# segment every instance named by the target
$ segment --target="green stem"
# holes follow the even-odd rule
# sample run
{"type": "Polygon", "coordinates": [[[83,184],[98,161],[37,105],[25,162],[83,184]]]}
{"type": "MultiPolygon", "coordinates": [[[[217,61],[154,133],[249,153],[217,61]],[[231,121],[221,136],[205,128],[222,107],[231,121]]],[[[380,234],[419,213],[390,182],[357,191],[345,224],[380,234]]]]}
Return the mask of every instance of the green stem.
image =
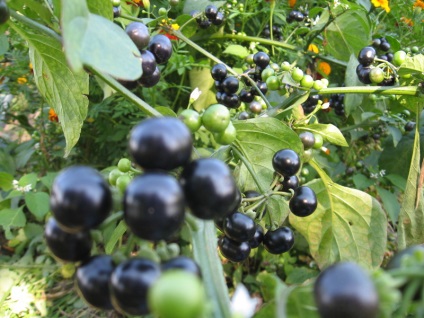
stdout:
{"type": "Polygon", "coordinates": [[[13,10],[9,9],[10,13],[11,18],[12,17],[19,22],[32,28],[40,32],[57,40],[57,41],[62,42],[62,39],[60,35],[59,35],[51,29],[33,20],[28,18],[25,16],[20,14],[13,10]]]}
{"type": "Polygon", "coordinates": [[[155,109],[137,96],[126,88],[115,79],[110,76],[103,73],[93,68],[89,68],[91,72],[100,78],[112,88],[120,93],[127,99],[131,102],[137,105],[140,109],[143,112],[150,116],[156,117],[160,117],[163,115],[155,109]]]}
{"type": "Polygon", "coordinates": [[[117,221],[122,219],[123,217],[123,211],[119,211],[111,215],[103,222],[99,228],[101,230],[105,228],[112,223],[113,223],[117,221]]]}
{"type": "Polygon", "coordinates": [[[202,271],[202,278],[206,289],[207,295],[211,304],[213,318],[231,318],[229,295],[227,286],[225,281],[224,274],[221,262],[217,252],[217,243],[215,226],[213,221],[206,221],[198,219],[196,221],[196,228],[192,228],[189,224],[192,235],[192,241],[194,257],[200,266],[202,271]]]}
{"type": "Polygon", "coordinates": [[[420,96],[421,92],[418,86],[402,86],[404,87],[398,86],[352,86],[350,87],[344,87],[326,88],[322,89],[317,93],[322,94],[340,94],[344,93],[367,94],[396,95],[420,96]]]}

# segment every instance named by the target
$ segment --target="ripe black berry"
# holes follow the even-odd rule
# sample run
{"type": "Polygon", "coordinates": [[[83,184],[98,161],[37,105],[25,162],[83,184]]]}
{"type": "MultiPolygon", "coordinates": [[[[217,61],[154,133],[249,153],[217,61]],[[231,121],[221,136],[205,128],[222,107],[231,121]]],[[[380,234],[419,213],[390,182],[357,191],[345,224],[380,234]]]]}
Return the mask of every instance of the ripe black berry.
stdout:
{"type": "Polygon", "coordinates": [[[243,88],[240,92],[239,95],[241,101],[247,103],[249,103],[253,101],[255,96],[250,90],[247,90],[243,88]]]}
{"type": "Polygon", "coordinates": [[[141,74],[145,76],[149,76],[151,75],[155,72],[157,65],[155,57],[149,50],[143,50],[139,52],[141,53],[142,66],[143,74],[141,74]]]}
{"type": "Polygon", "coordinates": [[[158,64],[163,64],[167,62],[170,58],[172,54],[172,44],[169,38],[162,34],[157,34],[151,39],[148,47],[151,52],[154,56],[158,64]]]}
{"type": "Polygon", "coordinates": [[[192,138],[191,133],[184,123],[177,118],[169,117],[164,117],[160,118],[152,118],[146,119],[132,129],[129,141],[129,151],[136,163],[145,169],[156,169],[171,170],[178,167],[183,166],[189,162],[191,156],[192,146],[192,138]]]}
{"type": "Polygon", "coordinates": [[[161,75],[161,73],[158,67],[156,67],[154,71],[151,75],[147,75],[143,74],[136,82],[138,84],[143,87],[149,88],[154,86],[159,82],[161,75]]]}
{"type": "Polygon", "coordinates": [[[205,9],[205,15],[208,19],[212,21],[216,19],[218,11],[218,8],[216,6],[212,5],[207,5],[205,9]]]}
{"type": "Polygon", "coordinates": [[[249,244],[251,248],[257,248],[263,241],[264,235],[264,231],[261,225],[260,224],[256,224],[255,229],[255,233],[252,239],[249,240],[249,244]]]}
{"type": "Polygon", "coordinates": [[[265,235],[263,241],[264,246],[267,251],[273,254],[280,254],[286,252],[290,250],[294,244],[294,235],[291,229],[287,227],[283,226],[273,231],[268,231],[265,235]]]}
{"type": "Polygon", "coordinates": [[[224,92],[223,94],[222,92],[220,99],[222,104],[228,107],[229,108],[233,108],[235,109],[239,107],[241,103],[239,95],[235,93],[233,94],[228,94],[224,92]]]}
{"type": "Polygon", "coordinates": [[[299,138],[300,138],[304,146],[304,150],[309,149],[313,147],[315,143],[315,138],[313,133],[308,131],[306,131],[299,134],[299,138]]]}
{"type": "Polygon", "coordinates": [[[219,249],[223,256],[229,260],[233,262],[240,262],[246,260],[250,254],[251,248],[248,242],[240,242],[234,241],[229,238],[224,236],[224,237],[220,238],[218,242],[219,249]]]}
{"type": "Polygon", "coordinates": [[[409,131],[407,132],[414,130],[415,128],[416,123],[411,121],[408,121],[405,125],[404,127],[405,131],[409,131]]]}
{"type": "Polygon", "coordinates": [[[374,61],[376,54],[376,52],[374,48],[369,46],[364,48],[359,52],[358,57],[358,61],[361,65],[366,66],[367,66],[371,65],[374,61]]]}
{"type": "Polygon", "coordinates": [[[251,218],[244,214],[239,212],[235,212],[227,217],[224,222],[224,231],[225,235],[235,241],[241,242],[248,241],[253,238],[256,230],[255,227],[255,222],[251,218]]]}
{"type": "Polygon", "coordinates": [[[149,31],[146,25],[140,22],[130,22],[132,23],[128,24],[125,30],[128,35],[137,47],[140,50],[142,50],[148,46],[150,40],[150,36],[149,31]]]}
{"type": "Polygon", "coordinates": [[[221,81],[225,79],[227,75],[227,69],[225,65],[220,63],[218,64],[216,64],[212,67],[211,72],[212,78],[217,81],[221,81]]]}
{"type": "Polygon", "coordinates": [[[282,187],[282,191],[287,192],[291,189],[295,190],[294,189],[298,188],[299,184],[299,178],[295,175],[288,177],[284,177],[284,179],[282,183],[283,189],[282,187]]]}
{"type": "Polygon", "coordinates": [[[370,67],[366,67],[361,64],[359,64],[356,69],[356,73],[360,81],[365,84],[371,84],[370,75],[371,68],[370,67]]]}
{"type": "Polygon", "coordinates": [[[222,87],[224,91],[228,94],[233,94],[237,92],[239,88],[239,81],[236,77],[232,76],[228,76],[230,77],[226,77],[222,82],[222,87]]]}
{"type": "Polygon", "coordinates": [[[212,24],[216,25],[217,26],[221,25],[224,21],[225,18],[223,13],[219,11],[216,16],[214,20],[212,20],[212,24]]]}
{"type": "Polygon", "coordinates": [[[267,67],[269,65],[270,61],[269,55],[264,52],[258,52],[254,54],[253,58],[253,62],[258,66],[263,69],[267,67]]]}
{"type": "Polygon", "coordinates": [[[379,47],[381,50],[386,52],[390,50],[391,46],[390,45],[387,41],[381,41],[381,43],[379,47]]]}
{"type": "Polygon", "coordinates": [[[276,152],[273,157],[272,162],[273,167],[275,171],[279,173],[285,177],[289,177],[296,174],[299,171],[301,162],[299,157],[297,153],[290,149],[283,149],[276,152]]]}
{"type": "Polygon", "coordinates": [[[315,192],[310,188],[306,186],[302,186],[294,189],[294,194],[290,201],[289,206],[292,213],[297,216],[301,217],[305,217],[310,215],[316,210],[318,203],[315,192]]]}

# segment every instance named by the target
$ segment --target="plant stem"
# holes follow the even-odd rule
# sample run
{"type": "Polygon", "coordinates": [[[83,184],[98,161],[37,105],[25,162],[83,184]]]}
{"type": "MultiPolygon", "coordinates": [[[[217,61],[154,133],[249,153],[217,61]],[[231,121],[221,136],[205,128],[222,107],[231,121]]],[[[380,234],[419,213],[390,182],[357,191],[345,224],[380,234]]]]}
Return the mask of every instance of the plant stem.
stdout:
{"type": "Polygon", "coordinates": [[[402,95],[417,96],[417,97],[421,94],[420,90],[418,86],[352,86],[350,87],[344,87],[326,88],[322,89],[317,93],[322,94],[338,94],[347,93],[366,94],[370,94],[393,95],[402,95]]]}
{"type": "Polygon", "coordinates": [[[217,318],[231,318],[229,295],[227,286],[225,281],[224,274],[221,262],[217,252],[217,243],[215,226],[213,221],[206,221],[193,218],[197,229],[194,228],[189,224],[192,235],[192,241],[194,257],[201,267],[203,280],[208,298],[211,301],[212,317],[217,318]]]}
{"type": "Polygon", "coordinates": [[[126,88],[115,79],[110,76],[103,73],[93,68],[90,68],[90,71],[100,78],[112,88],[120,93],[127,99],[138,106],[140,110],[150,116],[157,117],[163,116],[158,111],[141,99],[126,88]]]}
{"type": "Polygon", "coordinates": [[[20,14],[13,10],[9,9],[11,17],[25,25],[26,25],[42,33],[55,39],[60,42],[62,42],[62,39],[60,35],[59,35],[51,29],[33,20],[28,18],[25,16],[20,14]]]}

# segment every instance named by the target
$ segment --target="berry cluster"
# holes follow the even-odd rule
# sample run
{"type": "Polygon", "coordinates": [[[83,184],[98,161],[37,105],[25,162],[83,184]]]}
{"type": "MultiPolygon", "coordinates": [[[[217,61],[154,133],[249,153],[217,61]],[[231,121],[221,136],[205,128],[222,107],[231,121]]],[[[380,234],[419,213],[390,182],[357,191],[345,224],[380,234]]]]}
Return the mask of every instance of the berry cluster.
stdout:
{"type": "Polygon", "coordinates": [[[313,112],[318,104],[318,103],[322,102],[321,98],[323,97],[320,95],[310,95],[308,98],[302,105],[303,110],[305,114],[309,114],[313,112]]]}
{"type": "Polygon", "coordinates": [[[212,104],[200,115],[196,110],[186,109],[179,114],[178,118],[183,121],[192,132],[196,131],[203,125],[208,131],[212,132],[216,142],[223,145],[231,144],[236,138],[236,130],[230,119],[230,111],[224,105],[218,104],[212,104]]]}
{"type": "Polygon", "coordinates": [[[289,23],[291,23],[295,21],[297,22],[301,22],[305,20],[308,16],[308,12],[303,12],[296,10],[292,10],[286,18],[286,21],[289,23]]]}
{"type": "MultiPolygon", "coordinates": [[[[273,39],[279,41],[283,40],[282,35],[282,30],[280,25],[276,24],[275,23],[272,27],[272,31],[273,39]]],[[[269,25],[267,25],[263,30],[261,34],[262,36],[263,37],[269,39],[271,36],[271,30],[269,25]]]]}
{"type": "Polygon", "coordinates": [[[208,28],[212,25],[219,26],[224,22],[224,16],[223,12],[219,11],[217,7],[214,5],[207,5],[202,15],[200,12],[196,11],[191,12],[191,16],[196,17],[196,21],[199,27],[203,29],[207,29],[208,28]]]}
{"type": "Polygon", "coordinates": [[[172,43],[164,34],[158,34],[151,37],[148,29],[146,25],[140,22],[133,22],[128,24],[125,30],[128,35],[140,51],[141,56],[142,70],[143,72],[141,77],[136,82],[143,87],[150,87],[154,86],[159,82],[161,73],[158,67],[159,64],[164,64],[168,61],[172,54],[172,43]]]}
{"type": "Polygon", "coordinates": [[[356,69],[357,76],[360,81],[365,84],[370,84],[374,83],[383,86],[389,86],[394,85],[396,80],[395,76],[390,68],[385,66],[382,68],[379,66],[374,67],[372,64],[374,63],[377,53],[373,46],[367,46],[360,51],[358,55],[358,60],[359,64],[356,69]]]}
{"type": "MultiPolygon", "coordinates": [[[[310,188],[306,186],[299,186],[299,181],[296,175],[299,171],[301,164],[300,158],[296,152],[291,149],[281,149],[274,154],[272,161],[273,168],[276,172],[284,177],[282,184],[282,191],[288,192],[292,189],[294,191],[289,203],[290,212],[299,217],[305,217],[311,215],[316,210],[318,202],[314,191],[310,188]]],[[[312,137],[311,140],[308,145],[312,143],[312,137]]]]}
{"type": "Polygon", "coordinates": [[[339,116],[343,116],[345,115],[344,102],[344,94],[332,94],[329,100],[330,106],[333,110],[334,109],[335,114],[339,116]]]}
{"type": "Polygon", "coordinates": [[[378,56],[380,58],[378,59],[385,60],[391,62],[393,59],[393,53],[389,52],[391,47],[390,43],[383,37],[379,38],[377,38],[372,40],[372,46],[377,50],[379,50],[385,52],[385,53],[378,56]]]}
{"type": "Polygon", "coordinates": [[[1,25],[5,23],[9,20],[10,16],[10,12],[5,0],[0,0],[0,25],[1,25]]]}

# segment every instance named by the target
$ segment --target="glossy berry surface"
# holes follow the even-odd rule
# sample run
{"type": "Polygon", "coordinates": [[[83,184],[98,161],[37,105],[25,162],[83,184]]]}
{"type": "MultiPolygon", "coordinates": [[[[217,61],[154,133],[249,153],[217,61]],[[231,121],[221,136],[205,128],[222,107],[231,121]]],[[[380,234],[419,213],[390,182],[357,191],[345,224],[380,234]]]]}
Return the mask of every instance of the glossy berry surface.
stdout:
{"type": "Polygon", "coordinates": [[[315,138],[313,133],[308,131],[306,131],[299,134],[299,138],[300,138],[305,150],[313,147],[315,143],[315,138]]]}
{"type": "Polygon", "coordinates": [[[205,9],[205,15],[208,19],[212,21],[216,19],[218,11],[218,8],[214,5],[207,5],[205,9]]]}
{"type": "Polygon", "coordinates": [[[149,43],[148,47],[150,52],[154,55],[157,64],[163,64],[167,62],[170,58],[172,55],[172,44],[169,38],[162,34],[158,34],[154,36],[153,36],[149,43]]]}
{"type": "Polygon", "coordinates": [[[92,257],[80,265],[76,271],[75,278],[75,284],[78,294],[89,304],[97,308],[106,310],[113,309],[110,299],[109,286],[109,279],[115,267],[112,257],[109,255],[97,255],[92,257]]]}
{"type": "Polygon", "coordinates": [[[150,36],[149,31],[146,25],[140,22],[131,22],[131,23],[127,25],[125,31],[140,51],[148,46],[150,40],[150,36]]]}
{"type": "Polygon", "coordinates": [[[364,66],[360,64],[359,64],[356,69],[356,73],[360,81],[365,84],[371,84],[370,74],[371,68],[369,67],[364,66]]]}
{"type": "Polygon", "coordinates": [[[181,176],[181,180],[187,201],[192,213],[197,217],[204,219],[212,219],[224,217],[233,212],[239,202],[239,192],[231,172],[227,165],[223,162],[214,158],[202,158],[193,161],[185,167],[181,176]]]}
{"type": "Polygon", "coordinates": [[[202,122],[204,127],[208,130],[212,132],[216,132],[218,133],[224,131],[228,126],[230,122],[230,112],[227,107],[221,104],[213,104],[208,107],[202,115],[202,122]]]}
{"type": "Polygon", "coordinates": [[[291,229],[287,227],[283,226],[273,231],[269,231],[264,235],[263,242],[265,248],[269,253],[276,254],[280,254],[289,251],[293,247],[294,243],[294,235],[291,229]]]}
{"type": "Polygon", "coordinates": [[[256,230],[255,226],[255,222],[248,216],[244,214],[239,212],[235,212],[227,217],[224,222],[224,231],[225,235],[233,240],[240,242],[248,241],[253,238],[256,230]]]}
{"type": "Polygon", "coordinates": [[[149,50],[144,50],[140,51],[142,63],[142,72],[143,70],[142,76],[149,76],[153,74],[155,72],[157,65],[155,57],[149,50]]]}
{"type": "Polygon", "coordinates": [[[61,261],[72,262],[82,261],[89,258],[92,245],[92,240],[89,232],[85,231],[74,233],[68,233],[62,230],[54,218],[50,218],[45,225],[44,236],[46,243],[53,255],[61,261]]]}
{"type": "Polygon", "coordinates": [[[218,242],[218,246],[221,253],[224,257],[233,262],[241,262],[247,259],[250,253],[251,248],[248,242],[238,242],[230,239],[230,238],[223,236],[225,237],[220,238],[218,242]]]}
{"type": "Polygon", "coordinates": [[[10,12],[8,7],[5,1],[0,1],[0,25],[5,23],[9,20],[10,16],[10,12]]]}
{"type": "Polygon", "coordinates": [[[225,17],[223,13],[219,11],[218,11],[216,16],[214,20],[212,20],[212,24],[217,26],[221,25],[224,21],[225,17]]]}
{"type": "Polygon", "coordinates": [[[314,295],[318,311],[321,317],[334,317],[357,318],[359,312],[361,318],[375,318],[379,316],[379,303],[378,294],[372,280],[363,269],[356,264],[351,262],[342,262],[333,265],[325,269],[318,277],[314,285],[314,295]]]}
{"type": "Polygon", "coordinates": [[[149,311],[147,300],[148,290],[160,276],[161,272],[159,265],[150,260],[141,258],[131,258],[119,264],[112,273],[110,280],[110,286],[111,300],[114,308],[119,312],[125,315],[144,315],[149,313],[149,311]]]}
{"type": "Polygon", "coordinates": [[[224,91],[228,94],[233,94],[237,92],[239,88],[239,81],[236,77],[232,76],[228,76],[230,77],[226,77],[222,82],[222,87],[224,91]]]}
{"type": "Polygon", "coordinates": [[[162,271],[175,270],[175,269],[182,270],[189,272],[196,275],[196,276],[201,277],[201,270],[198,264],[192,259],[188,257],[184,256],[177,256],[179,257],[172,258],[163,263],[162,263],[161,267],[162,271]]]}
{"type": "Polygon", "coordinates": [[[263,52],[260,51],[260,52],[255,53],[253,57],[253,62],[259,67],[263,69],[267,67],[269,65],[270,61],[269,55],[267,53],[263,52]]]}
{"type": "Polygon", "coordinates": [[[279,173],[285,177],[289,177],[296,174],[299,171],[301,163],[298,154],[294,151],[290,149],[283,149],[276,152],[273,157],[272,162],[273,167],[275,171],[279,173]]]}
{"type": "Polygon", "coordinates": [[[284,179],[282,183],[283,189],[282,187],[282,191],[289,192],[291,188],[292,189],[294,190],[294,189],[298,188],[299,184],[299,178],[295,175],[288,177],[284,177],[284,179]]]}
{"type": "Polygon", "coordinates": [[[316,210],[318,203],[316,195],[314,191],[310,188],[306,186],[302,186],[294,189],[294,194],[290,201],[289,205],[291,212],[295,215],[299,217],[305,217],[310,215],[316,210]]]}
{"type": "Polygon", "coordinates": [[[180,228],[184,220],[185,208],[185,200],[183,190],[177,180],[172,176],[166,173],[160,172],[148,172],[135,178],[126,189],[124,197],[124,218],[131,231],[137,236],[143,239],[154,241],[164,240],[173,236],[180,228]]]}
{"type": "Polygon", "coordinates": [[[161,75],[161,73],[158,67],[156,67],[153,73],[150,75],[143,74],[137,81],[137,85],[138,84],[143,87],[149,88],[154,86],[159,82],[161,75]]]}
{"type": "Polygon", "coordinates": [[[225,65],[220,63],[214,65],[211,70],[211,74],[212,78],[218,81],[220,81],[224,80],[227,75],[227,69],[225,65]]]}
{"type": "Polygon", "coordinates": [[[74,232],[91,229],[101,224],[109,214],[112,208],[112,198],[110,189],[106,182],[98,172],[92,168],[84,166],[72,166],[62,171],[55,179],[53,183],[50,199],[50,207],[57,222],[66,232],[74,232]]]}
{"type": "Polygon", "coordinates": [[[256,224],[255,227],[255,232],[253,237],[249,240],[249,244],[251,248],[257,248],[263,241],[264,235],[264,231],[261,225],[260,224],[256,224]]]}
{"type": "Polygon", "coordinates": [[[361,65],[366,66],[367,66],[371,65],[374,61],[376,54],[376,52],[374,48],[369,46],[364,48],[359,52],[358,57],[358,61],[361,65]]]}
{"type": "Polygon", "coordinates": [[[178,118],[168,117],[152,118],[146,119],[133,128],[130,135],[129,144],[129,151],[136,163],[145,169],[154,169],[171,170],[187,164],[190,160],[192,149],[192,138],[190,130],[178,118]]]}

